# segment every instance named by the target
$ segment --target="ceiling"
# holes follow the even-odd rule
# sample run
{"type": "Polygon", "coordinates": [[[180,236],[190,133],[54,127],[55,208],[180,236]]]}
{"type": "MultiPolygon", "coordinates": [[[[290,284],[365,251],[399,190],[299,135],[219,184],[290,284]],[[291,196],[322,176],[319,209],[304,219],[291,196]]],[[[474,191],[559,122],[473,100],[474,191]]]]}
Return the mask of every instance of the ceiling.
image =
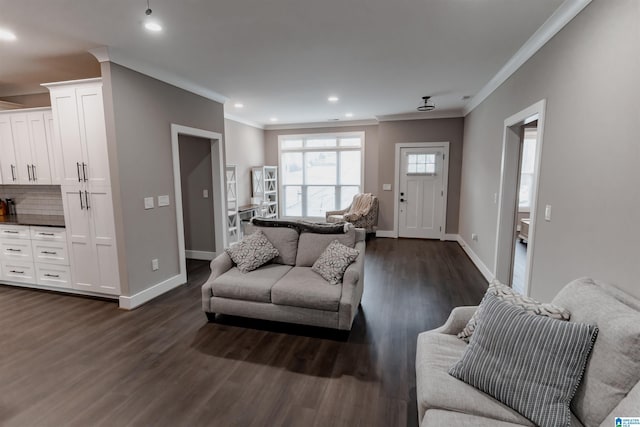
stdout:
{"type": "Polygon", "coordinates": [[[149,33],[142,27],[146,0],[0,0],[0,27],[8,27],[18,36],[15,42],[0,42],[0,97],[42,92],[39,83],[97,76],[100,72],[97,61],[87,50],[107,45],[117,61],[185,82],[201,93],[216,93],[228,99],[224,110],[234,116],[263,125],[276,116],[279,123],[325,122],[334,119],[346,120],[345,113],[353,113],[352,121],[414,113],[423,95],[432,95],[439,115],[459,115],[466,102],[463,96],[473,96],[489,81],[561,4],[562,0],[232,0],[215,2],[204,0],[151,0],[153,15],[165,27],[161,33],[149,33]],[[341,99],[336,103],[327,102],[328,95],[336,95],[341,99]],[[245,104],[241,110],[233,106],[238,102],[245,104]]]}

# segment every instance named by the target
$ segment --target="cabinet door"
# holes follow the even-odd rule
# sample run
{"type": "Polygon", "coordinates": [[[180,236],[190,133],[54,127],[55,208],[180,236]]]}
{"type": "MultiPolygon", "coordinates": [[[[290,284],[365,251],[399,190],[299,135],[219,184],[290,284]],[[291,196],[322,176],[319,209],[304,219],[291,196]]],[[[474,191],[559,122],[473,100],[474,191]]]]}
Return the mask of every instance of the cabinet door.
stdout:
{"type": "Polygon", "coordinates": [[[79,290],[97,292],[95,286],[97,274],[97,261],[95,248],[92,243],[91,234],[91,228],[89,210],[86,209],[85,194],[78,186],[72,186],[66,187],[62,187],[63,204],[65,215],[65,219],[67,234],[67,247],[70,256],[72,275],[72,287],[79,290]]]}
{"type": "Polygon", "coordinates": [[[52,183],[51,176],[51,170],[49,156],[50,147],[49,147],[46,128],[47,124],[45,121],[44,112],[34,112],[27,115],[29,131],[31,150],[32,166],[31,170],[32,182],[36,184],[49,185],[52,183]]]}
{"type": "Polygon", "coordinates": [[[49,160],[51,176],[51,184],[58,185],[62,183],[63,172],[62,165],[63,165],[62,158],[62,146],[55,130],[55,126],[52,111],[44,112],[45,128],[47,141],[49,149],[49,160]]]}
{"type": "Polygon", "coordinates": [[[50,88],[55,136],[61,143],[61,164],[56,166],[61,174],[61,184],[66,185],[78,184],[81,180],[82,176],[80,170],[84,161],[83,154],[83,148],[80,133],[80,125],[77,107],[75,88],[64,87],[50,88]]]}
{"type": "Polygon", "coordinates": [[[76,89],[80,125],[81,127],[81,136],[85,150],[85,154],[86,164],[85,168],[88,182],[90,186],[110,186],[109,173],[109,167],[105,121],[102,88],[101,84],[93,85],[80,87],[76,89]]]}
{"type": "Polygon", "coordinates": [[[12,133],[10,116],[3,113],[0,117],[0,171],[2,178],[0,182],[4,184],[12,184],[17,183],[16,158],[13,140],[13,133],[12,133]]]}
{"type": "Polygon", "coordinates": [[[31,146],[29,136],[29,126],[26,113],[20,113],[16,114],[11,114],[10,118],[17,163],[16,172],[18,184],[33,184],[31,169],[32,170],[33,161],[31,151],[31,146]]]}
{"type": "Polygon", "coordinates": [[[91,219],[92,235],[98,265],[95,292],[120,295],[120,289],[118,263],[112,198],[110,190],[106,187],[97,189],[95,187],[92,192],[88,193],[89,209],[91,219]]]}

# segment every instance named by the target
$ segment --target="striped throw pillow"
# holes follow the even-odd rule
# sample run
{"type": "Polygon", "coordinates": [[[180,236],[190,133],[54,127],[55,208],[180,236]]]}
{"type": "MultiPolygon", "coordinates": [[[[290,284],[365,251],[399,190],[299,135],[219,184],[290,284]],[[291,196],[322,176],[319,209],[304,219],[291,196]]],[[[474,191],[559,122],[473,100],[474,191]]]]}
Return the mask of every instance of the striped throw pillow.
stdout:
{"type": "Polygon", "coordinates": [[[537,425],[544,427],[570,426],[570,403],[581,380],[590,353],[599,329],[592,325],[560,321],[546,317],[529,315],[526,311],[489,294],[481,304],[483,308],[475,331],[460,361],[450,368],[449,374],[477,388],[517,411],[537,425]]]}

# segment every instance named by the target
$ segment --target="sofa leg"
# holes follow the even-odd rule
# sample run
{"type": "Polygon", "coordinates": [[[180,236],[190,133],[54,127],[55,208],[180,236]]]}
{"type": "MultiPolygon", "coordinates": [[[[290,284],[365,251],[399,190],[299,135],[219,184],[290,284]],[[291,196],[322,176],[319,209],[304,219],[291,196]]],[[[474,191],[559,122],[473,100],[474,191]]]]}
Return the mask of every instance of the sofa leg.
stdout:
{"type": "Polygon", "coordinates": [[[215,322],[216,317],[215,314],[216,313],[205,312],[206,315],[209,322],[215,322]]]}

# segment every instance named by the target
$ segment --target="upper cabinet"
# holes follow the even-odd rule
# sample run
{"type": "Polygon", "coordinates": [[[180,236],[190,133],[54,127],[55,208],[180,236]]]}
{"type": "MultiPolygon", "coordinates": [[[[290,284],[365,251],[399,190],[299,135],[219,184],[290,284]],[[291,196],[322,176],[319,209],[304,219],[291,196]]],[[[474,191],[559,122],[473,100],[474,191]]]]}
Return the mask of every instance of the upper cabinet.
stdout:
{"type": "Polygon", "coordinates": [[[90,79],[80,82],[75,82],[44,85],[49,88],[51,98],[55,139],[62,142],[59,146],[59,153],[54,160],[61,185],[71,185],[109,186],[110,182],[102,88],[102,83],[100,79],[90,79]]]}
{"type": "Polygon", "coordinates": [[[50,136],[47,131],[48,124],[46,118],[50,113],[50,109],[30,109],[26,110],[16,110],[0,113],[0,170],[2,178],[1,184],[40,184],[47,185],[52,183],[50,155],[52,151],[50,136]]]}

